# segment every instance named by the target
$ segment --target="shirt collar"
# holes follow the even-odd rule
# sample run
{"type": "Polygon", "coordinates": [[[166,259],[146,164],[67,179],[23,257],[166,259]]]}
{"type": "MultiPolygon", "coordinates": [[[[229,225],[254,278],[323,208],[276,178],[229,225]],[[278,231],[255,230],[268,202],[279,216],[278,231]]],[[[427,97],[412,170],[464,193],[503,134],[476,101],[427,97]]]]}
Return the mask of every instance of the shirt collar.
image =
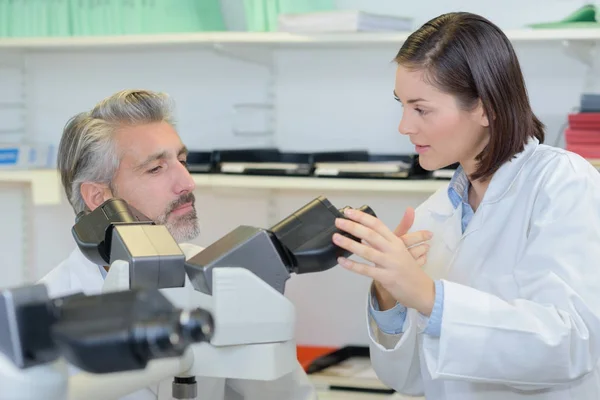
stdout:
{"type": "Polygon", "coordinates": [[[459,166],[453,175],[449,184],[448,189],[448,196],[452,205],[455,209],[462,203],[467,201],[468,197],[468,192],[470,183],[466,174],[461,166],[459,166]]]}

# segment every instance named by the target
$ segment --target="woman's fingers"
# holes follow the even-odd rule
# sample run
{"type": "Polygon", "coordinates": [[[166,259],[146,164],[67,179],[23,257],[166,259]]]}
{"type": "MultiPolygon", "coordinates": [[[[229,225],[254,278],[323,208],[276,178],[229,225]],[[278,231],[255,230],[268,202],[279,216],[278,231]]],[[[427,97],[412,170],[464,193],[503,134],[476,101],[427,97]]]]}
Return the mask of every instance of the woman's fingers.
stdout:
{"type": "MultiPolygon", "coordinates": [[[[379,219],[373,216],[363,212],[359,210],[349,208],[344,211],[346,217],[353,221],[355,221],[359,224],[369,228],[378,233],[388,241],[392,242],[397,236],[379,219]]],[[[339,218],[342,220],[344,218],[339,218]]]]}
{"type": "Polygon", "coordinates": [[[386,272],[385,270],[351,260],[344,257],[339,257],[338,262],[341,266],[345,268],[361,275],[366,276],[376,281],[380,281],[384,279],[386,272]]]}
{"type": "Polygon", "coordinates": [[[372,247],[367,246],[352,239],[346,237],[337,233],[333,235],[333,242],[338,246],[368,261],[372,262],[376,264],[381,265],[385,262],[386,257],[383,253],[376,249],[372,247]]]}
{"type": "MultiPolygon", "coordinates": [[[[429,249],[429,244],[422,244],[408,249],[411,254],[416,261],[418,266],[423,267],[427,261],[427,256],[429,249]]],[[[362,244],[368,247],[372,247],[369,243],[364,240],[360,240],[362,244]]]]}
{"type": "Polygon", "coordinates": [[[400,237],[404,235],[409,231],[412,226],[414,222],[415,216],[415,211],[412,207],[408,207],[405,212],[401,221],[394,231],[393,233],[397,236],[400,237]]]}
{"type": "Polygon", "coordinates": [[[389,251],[391,248],[391,243],[385,239],[382,235],[369,227],[366,226],[348,219],[339,218],[334,222],[337,228],[354,236],[362,241],[366,241],[371,247],[381,251],[389,251]]]}
{"type": "Polygon", "coordinates": [[[431,239],[433,235],[431,231],[421,230],[419,231],[412,232],[401,236],[400,238],[404,243],[406,247],[410,247],[429,240],[431,239]]]}
{"type": "Polygon", "coordinates": [[[414,246],[409,249],[408,250],[415,260],[419,259],[422,256],[426,255],[429,250],[429,246],[427,243],[423,243],[416,246],[414,246]]]}
{"type": "Polygon", "coordinates": [[[345,231],[368,242],[372,246],[377,248],[382,251],[387,251],[390,247],[384,245],[396,242],[399,237],[407,248],[431,239],[433,235],[431,231],[421,230],[409,233],[399,236],[389,230],[381,220],[363,212],[357,210],[347,209],[346,212],[348,219],[340,218],[336,219],[336,226],[345,231]],[[381,241],[380,238],[386,239],[387,243],[381,241]]]}

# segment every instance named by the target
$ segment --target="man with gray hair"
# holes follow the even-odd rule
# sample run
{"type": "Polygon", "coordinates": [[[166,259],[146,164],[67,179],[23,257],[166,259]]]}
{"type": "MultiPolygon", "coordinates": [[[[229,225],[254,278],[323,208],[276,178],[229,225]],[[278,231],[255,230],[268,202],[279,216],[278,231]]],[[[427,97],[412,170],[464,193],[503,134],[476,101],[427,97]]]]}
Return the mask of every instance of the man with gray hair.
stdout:
{"type": "MultiPolygon", "coordinates": [[[[144,90],[128,90],[119,92],[98,103],[92,110],[78,114],[67,123],[59,146],[58,165],[66,195],[76,214],[93,210],[110,198],[119,197],[157,223],[164,224],[179,243],[188,258],[202,251],[200,247],[180,242],[195,238],[199,233],[194,194],[195,184],[186,167],[187,151],[174,127],[170,101],[167,95],[144,90]]],[[[315,391],[299,363],[296,371],[274,381],[267,382],[197,377],[198,393],[202,399],[291,400],[316,399],[315,391]]],[[[79,292],[89,295],[100,293],[109,266],[92,264],[76,247],[69,257],[41,279],[53,298],[79,292]]],[[[170,399],[172,379],[126,396],[122,400],[154,400],[170,399]]]]}

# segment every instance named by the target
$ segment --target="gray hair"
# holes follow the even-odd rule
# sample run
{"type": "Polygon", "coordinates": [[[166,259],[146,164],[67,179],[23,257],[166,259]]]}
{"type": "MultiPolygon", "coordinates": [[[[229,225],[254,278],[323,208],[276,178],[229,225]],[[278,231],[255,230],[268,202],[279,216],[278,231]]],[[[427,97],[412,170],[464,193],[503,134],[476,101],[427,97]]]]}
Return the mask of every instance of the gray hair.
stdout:
{"type": "Polygon", "coordinates": [[[172,104],[167,94],[143,90],[125,90],[116,93],[100,102],[90,111],[79,113],[68,121],[64,129],[58,151],[58,168],[66,195],[76,214],[88,209],[80,191],[81,184],[85,182],[94,182],[106,184],[112,190],[112,181],[119,165],[120,157],[116,150],[114,142],[114,134],[119,127],[165,121],[173,126],[172,104]]]}

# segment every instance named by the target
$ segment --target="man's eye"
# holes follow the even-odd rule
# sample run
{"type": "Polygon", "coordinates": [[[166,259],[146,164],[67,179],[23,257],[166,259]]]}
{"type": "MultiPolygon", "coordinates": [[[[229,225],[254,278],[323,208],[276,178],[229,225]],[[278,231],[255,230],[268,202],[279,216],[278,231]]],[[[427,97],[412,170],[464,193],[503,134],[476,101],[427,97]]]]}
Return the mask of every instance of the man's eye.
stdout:
{"type": "Polygon", "coordinates": [[[187,166],[188,164],[187,160],[180,160],[180,162],[183,166],[187,166]]]}
{"type": "Polygon", "coordinates": [[[162,167],[160,166],[156,166],[158,167],[155,167],[147,171],[148,173],[153,174],[157,173],[162,167]]]}

